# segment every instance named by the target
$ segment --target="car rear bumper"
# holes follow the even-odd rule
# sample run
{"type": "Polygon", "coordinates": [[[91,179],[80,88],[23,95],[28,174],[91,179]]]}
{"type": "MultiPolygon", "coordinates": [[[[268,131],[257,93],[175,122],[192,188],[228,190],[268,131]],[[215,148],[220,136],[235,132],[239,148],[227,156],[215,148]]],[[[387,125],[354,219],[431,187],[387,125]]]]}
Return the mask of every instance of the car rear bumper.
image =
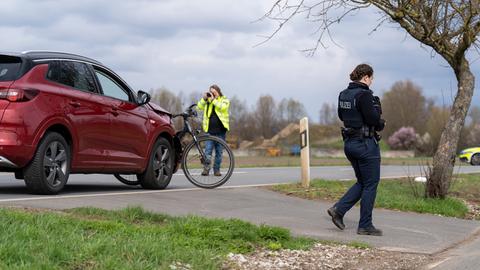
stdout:
{"type": "Polygon", "coordinates": [[[11,169],[17,169],[25,167],[29,163],[33,156],[34,148],[28,146],[10,147],[0,146],[0,171],[11,171],[11,169]]]}
{"type": "Polygon", "coordinates": [[[460,161],[468,163],[470,163],[470,158],[471,160],[472,154],[470,153],[465,153],[467,154],[462,154],[458,156],[460,161]]]}
{"type": "Polygon", "coordinates": [[[2,156],[0,156],[0,167],[5,168],[18,168],[18,166],[14,163],[8,159],[2,156]]]}

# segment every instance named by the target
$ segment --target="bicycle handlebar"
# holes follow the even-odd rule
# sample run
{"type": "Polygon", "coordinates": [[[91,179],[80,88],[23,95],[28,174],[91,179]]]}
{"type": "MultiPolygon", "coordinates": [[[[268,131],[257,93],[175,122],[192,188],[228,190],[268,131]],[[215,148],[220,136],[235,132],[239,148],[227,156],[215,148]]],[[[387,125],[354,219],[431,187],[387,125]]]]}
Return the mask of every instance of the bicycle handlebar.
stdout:
{"type": "Polygon", "coordinates": [[[195,109],[194,111],[194,107],[198,106],[196,104],[192,104],[183,112],[179,114],[174,114],[173,113],[172,118],[177,118],[175,117],[182,116],[184,118],[186,118],[194,116],[196,117],[197,115],[197,113],[195,109]]]}

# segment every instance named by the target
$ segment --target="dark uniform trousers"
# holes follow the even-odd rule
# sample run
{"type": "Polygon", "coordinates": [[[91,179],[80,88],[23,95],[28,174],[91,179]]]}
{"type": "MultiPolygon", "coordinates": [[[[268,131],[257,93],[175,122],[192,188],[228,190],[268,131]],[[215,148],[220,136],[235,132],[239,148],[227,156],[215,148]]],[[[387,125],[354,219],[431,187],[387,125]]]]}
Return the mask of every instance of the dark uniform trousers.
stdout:
{"type": "Polygon", "coordinates": [[[368,228],[372,226],[372,213],[375,201],[377,187],[380,179],[380,162],[381,162],[379,145],[374,138],[368,138],[355,137],[351,138],[347,138],[344,145],[344,149],[346,156],[351,163],[354,169],[357,181],[339,201],[335,205],[337,213],[342,216],[356,204],[361,198],[360,207],[360,215],[359,228],[368,228]]]}

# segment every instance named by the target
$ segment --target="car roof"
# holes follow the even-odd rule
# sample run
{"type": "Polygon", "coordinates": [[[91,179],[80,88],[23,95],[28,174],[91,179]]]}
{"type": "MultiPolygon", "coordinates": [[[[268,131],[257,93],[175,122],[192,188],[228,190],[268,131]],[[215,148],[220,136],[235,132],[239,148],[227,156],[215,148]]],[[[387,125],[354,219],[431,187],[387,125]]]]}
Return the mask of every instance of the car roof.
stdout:
{"type": "Polygon", "coordinates": [[[102,66],[104,65],[100,62],[90,58],[74,54],[62,52],[46,51],[26,51],[21,53],[9,52],[0,52],[0,55],[4,55],[13,56],[24,58],[34,61],[43,60],[73,60],[86,62],[102,66]]]}
{"type": "Polygon", "coordinates": [[[131,91],[132,88],[117,74],[112,70],[104,65],[100,62],[96,60],[86,57],[75,54],[62,52],[48,51],[27,51],[23,52],[0,52],[0,56],[4,55],[5,56],[10,56],[22,58],[27,60],[28,64],[25,72],[32,66],[31,63],[34,62],[40,62],[47,61],[45,62],[56,60],[68,60],[79,61],[88,63],[96,65],[110,72],[120,79],[124,85],[128,87],[131,91]]]}

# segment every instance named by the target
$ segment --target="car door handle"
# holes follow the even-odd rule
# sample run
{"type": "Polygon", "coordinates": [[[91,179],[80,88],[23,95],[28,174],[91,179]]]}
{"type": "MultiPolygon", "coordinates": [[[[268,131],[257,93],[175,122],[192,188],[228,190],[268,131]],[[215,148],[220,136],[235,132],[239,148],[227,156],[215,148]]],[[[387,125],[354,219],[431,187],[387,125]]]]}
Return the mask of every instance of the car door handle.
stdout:
{"type": "Polygon", "coordinates": [[[81,103],[76,101],[70,101],[69,104],[74,107],[77,108],[81,106],[81,103]]]}
{"type": "Polygon", "coordinates": [[[117,116],[119,115],[118,109],[114,107],[112,107],[110,111],[112,115],[117,116]]]}

